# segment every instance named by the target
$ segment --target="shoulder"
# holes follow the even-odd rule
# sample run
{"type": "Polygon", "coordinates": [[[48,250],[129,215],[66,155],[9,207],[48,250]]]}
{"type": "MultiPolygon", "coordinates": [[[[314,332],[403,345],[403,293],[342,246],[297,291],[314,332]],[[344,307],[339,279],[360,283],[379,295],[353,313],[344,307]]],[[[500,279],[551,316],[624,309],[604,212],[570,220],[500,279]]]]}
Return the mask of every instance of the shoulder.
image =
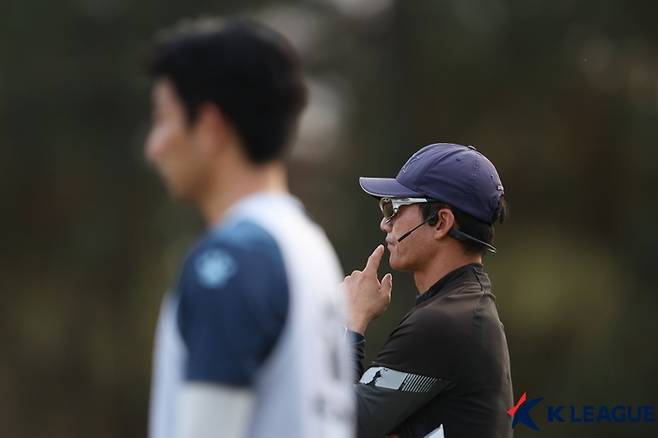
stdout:
{"type": "Polygon", "coordinates": [[[181,293],[197,290],[220,289],[228,286],[241,288],[246,287],[251,288],[259,286],[259,282],[265,284],[274,280],[285,281],[285,268],[282,256],[276,241],[267,231],[253,222],[242,221],[219,231],[214,230],[205,235],[192,249],[188,254],[184,262],[179,285],[181,293]]]}
{"type": "Polygon", "coordinates": [[[455,302],[437,301],[428,303],[424,306],[413,309],[393,331],[377,358],[377,363],[396,369],[437,377],[452,378],[459,373],[458,364],[463,356],[466,346],[470,344],[473,335],[472,324],[475,305],[470,298],[455,302]]]}
{"type": "Polygon", "coordinates": [[[264,333],[277,330],[287,314],[289,302],[288,280],[282,256],[275,241],[264,229],[253,223],[244,221],[221,230],[211,232],[196,244],[185,260],[177,289],[179,294],[178,323],[183,336],[188,340],[195,327],[216,332],[223,330],[244,330],[250,324],[248,332],[260,331],[264,333]]]}
{"type": "Polygon", "coordinates": [[[177,289],[179,296],[177,315],[178,328],[188,351],[187,378],[194,380],[206,380],[242,384],[251,382],[255,373],[274,346],[282,331],[288,313],[289,297],[287,278],[283,260],[275,240],[262,228],[251,222],[241,222],[219,231],[213,231],[200,240],[190,252],[185,260],[177,289]]]}

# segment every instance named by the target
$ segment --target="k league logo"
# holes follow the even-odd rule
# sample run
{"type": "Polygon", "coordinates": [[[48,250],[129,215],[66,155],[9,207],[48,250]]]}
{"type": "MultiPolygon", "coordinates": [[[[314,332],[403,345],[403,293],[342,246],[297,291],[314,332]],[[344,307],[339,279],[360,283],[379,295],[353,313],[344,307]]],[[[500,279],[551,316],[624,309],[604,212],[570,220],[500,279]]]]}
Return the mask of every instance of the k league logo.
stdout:
{"type": "Polygon", "coordinates": [[[537,398],[527,401],[527,394],[524,392],[518,402],[512,407],[507,410],[508,415],[512,418],[512,425],[513,429],[518,423],[521,423],[533,430],[539,431],[539,429],[533,420],[530,415],[530,410],[543,400],[543,398],[537,398]]]}
{"type": "MultiPolygon", "coordinates": [[[[546,423],[579,423],[583,424],[604,423],[655,423],[655,405],[627,405],[623,404],[609,405],[603,405],[585,404],[581,405],[567,404],[546,405],[545,416],[546,423]]],[[[507,413],[512,419],[512,427],[515,428],[519,423],[535,431],[540,430],[530,412],[545,398],[541,397],[528,400],[525,391],[516,404],[508,409],[507,413]]],[[[536,419],[541,417],[540,411],[535,411],[536,419]]]]}

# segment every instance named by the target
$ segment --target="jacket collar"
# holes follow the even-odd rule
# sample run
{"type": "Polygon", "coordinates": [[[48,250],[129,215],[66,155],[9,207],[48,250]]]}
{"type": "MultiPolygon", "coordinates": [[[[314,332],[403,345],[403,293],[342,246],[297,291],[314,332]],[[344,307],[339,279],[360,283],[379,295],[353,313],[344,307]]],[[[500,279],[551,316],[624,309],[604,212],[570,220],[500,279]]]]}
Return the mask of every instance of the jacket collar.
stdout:
{"type": "Polygon", "coordinates": [[[451,286],[473,280],[478,281],[483,288],[489,288],[490,286],[489,280],[482,264],[476,263],[471,263],[456,269],[450,272],[440,279],[423,294],[417,294],[416,299],[416,305],[420,304],[440,294],[445,291],[453,289],[451,286]]]}

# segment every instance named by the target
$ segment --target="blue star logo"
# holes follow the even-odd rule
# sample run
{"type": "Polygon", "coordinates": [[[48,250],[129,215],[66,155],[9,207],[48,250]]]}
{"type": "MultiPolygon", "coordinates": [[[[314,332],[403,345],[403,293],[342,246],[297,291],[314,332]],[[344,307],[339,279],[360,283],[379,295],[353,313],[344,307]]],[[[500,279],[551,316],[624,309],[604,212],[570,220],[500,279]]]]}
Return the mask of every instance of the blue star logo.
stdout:
{"type": "Polygon", "coordinates": [[[238,267],[236,262],[232,256],[220,249],[207,250],[207,251],[200,255],[196,261],[195,265],[199,280],[202,285],[209,288],[222,288],[228,281],[237,271],[238,267]]]}
{"type": "Polygon", "coordinates": [[[513,418],[512,423],[513,428],[519,423],[521,423],[532,430],[539,431],[538,427],[530,415],[530,410],[543,400],[543,397],[530,400],[527,400],[527,394],[524,392],[518,402],[512,407],[507,410],[508,415],[513,418]]]}

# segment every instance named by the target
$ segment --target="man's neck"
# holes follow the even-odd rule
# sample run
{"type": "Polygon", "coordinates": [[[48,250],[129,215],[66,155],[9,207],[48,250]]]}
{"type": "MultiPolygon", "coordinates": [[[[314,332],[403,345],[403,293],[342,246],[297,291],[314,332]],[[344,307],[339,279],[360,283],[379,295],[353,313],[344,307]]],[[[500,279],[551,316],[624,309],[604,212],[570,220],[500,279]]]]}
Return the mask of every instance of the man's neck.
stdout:
{"type": "Polygon", "coordinates": [[[226,168],[218,172],[216,177],[209,183],[203,195],[199,197],[197,203],[207,225],[211,226],[219,222],[233,205],[241,199],[252,194],[260,192],[287,193],[288,191],[286,172],[283,164],[277,162],[258,166],[249,165],[226,168]]]}
{"type": "Polygon", "coordinates": [[[459,249],[447,257],[437,257],[429,261],[425,267],[414,272],[414,281],[417,289],[420,294],[424,294],[432,286],[448,274],[453,271],[463,266],[474,263],[482,264],[482,258],[479,254],[473,255],[463,253],[463,250],[459,249]]]}

